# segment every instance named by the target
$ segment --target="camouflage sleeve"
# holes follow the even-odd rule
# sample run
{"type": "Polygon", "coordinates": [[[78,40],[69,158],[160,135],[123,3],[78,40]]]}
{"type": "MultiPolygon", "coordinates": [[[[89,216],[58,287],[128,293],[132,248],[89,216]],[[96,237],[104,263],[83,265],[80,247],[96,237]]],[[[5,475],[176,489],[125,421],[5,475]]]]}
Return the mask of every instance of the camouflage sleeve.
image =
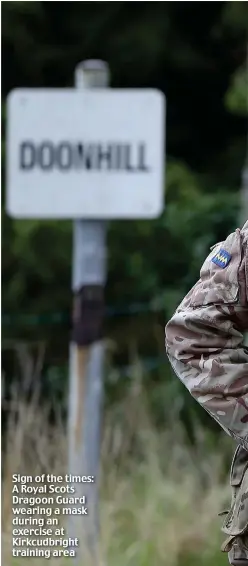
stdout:
{"type": "Polygon", "coordinates": [[[223,428],[226,432],[237,440],[244,448],[248,449],[248,350],[244,345],[243,336],[248,327],[248,221],[242,230],[238,229],[223,242],[215,246],[201,268],[200,279],[184,299],[167,325],[165,331],[166,350],[171,364],[176,374],[195,398],[223,428]]]}

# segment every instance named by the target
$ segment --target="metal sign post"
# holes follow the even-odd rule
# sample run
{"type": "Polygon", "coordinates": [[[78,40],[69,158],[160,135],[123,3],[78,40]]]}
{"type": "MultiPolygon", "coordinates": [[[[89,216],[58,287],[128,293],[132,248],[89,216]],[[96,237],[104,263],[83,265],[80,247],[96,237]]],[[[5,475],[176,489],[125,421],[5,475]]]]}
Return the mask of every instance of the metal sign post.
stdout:
{"type": "MultiPolygon", "coordinates": [[[[70,516],[68,527],[69,535],[73,537],[78,536],[85,547],[78,552],[79,562],[82,557],[82,551],[88,550],[91,556],[97,555],[99,523],[98,516],[98,494],[100,447],[101,413],[103,393],[103,350],[102,333],[104,310],[104,287],[106,280],[106,222],[90,220],[75,220],[73,226],[73,264],[72,285],[74,296],[73,329],[73,341],[70,348],[69,443],[69,474],[85,476],[92,481],[74,485],[76,495],[85,496],[86,500],[87,515],[81,518],[76,515],[70,516]]],[[[107,65],[101,61],[90,61],[79,64],[75,72],[75,88],[82,89],[102,88],[107,86],[109,74],[107,65]]]]}
{"type": "MultiPolygon", "coordinates": [[[[241,225],[243,225],[248,219],[248,132],[247,130],[246,143],[246,147],[245,160],[241,173],[241,208],[240,215],[241,225]]],[[[247,43],[246,64],[246,78],[248,81],[248,45],[247,43]]],[[[246,115],[247,113],[248,108],[246,105],[246,115]]],[[[247,98],[247,102],[248,104],[248,100],[247,98]]]]}

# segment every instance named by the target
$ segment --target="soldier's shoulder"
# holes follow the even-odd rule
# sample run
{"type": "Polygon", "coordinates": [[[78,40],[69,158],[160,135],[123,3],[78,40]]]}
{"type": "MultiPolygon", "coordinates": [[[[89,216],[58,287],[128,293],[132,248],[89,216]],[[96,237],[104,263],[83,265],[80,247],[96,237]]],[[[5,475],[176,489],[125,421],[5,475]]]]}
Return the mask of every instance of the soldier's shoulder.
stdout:
{"type": "Polygon", "coordinates": [[[226,240],[220,242],[212,246],[210,253],[205,260],[200,271],[200,279],[187,297],[190,307],[204,307],[208,305],[236,304],[240,285],[240,268],[243,255],[242,252],[242,246],[241,229],[236,229],[233,233],[229,234],[226,240]]]}
{"type": "Polygon", "coordinates": [[[241,233],[243,238],[243,242],[247,247],[248,239],[248,221],[246,221],[246,222],[243,227],[242,226],[241,233]]]}

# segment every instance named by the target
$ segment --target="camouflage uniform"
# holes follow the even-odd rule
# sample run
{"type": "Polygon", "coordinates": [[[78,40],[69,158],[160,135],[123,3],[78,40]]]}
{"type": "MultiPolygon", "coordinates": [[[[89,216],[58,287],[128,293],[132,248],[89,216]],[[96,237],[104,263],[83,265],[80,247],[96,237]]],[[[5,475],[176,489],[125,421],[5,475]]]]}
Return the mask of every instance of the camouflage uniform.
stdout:
{"type": "Polygon", "coordinates": [[[248,384],[248,350],[243,343],[244,332],[248,330],[248,220],[242,229],[238,229],[223,242],[213,246],[200,271],[200,279],[184,299],[167,325],[165,330],[167,354],[174,371],[190,392],[227,433],[235,439],[239,445],[234,456],[231,472],[231,483],[233,490],[231,509],[226,518],[223,529],[229,537],[222,549],[228,551],[230,564],[248,564],[248,384]]]}

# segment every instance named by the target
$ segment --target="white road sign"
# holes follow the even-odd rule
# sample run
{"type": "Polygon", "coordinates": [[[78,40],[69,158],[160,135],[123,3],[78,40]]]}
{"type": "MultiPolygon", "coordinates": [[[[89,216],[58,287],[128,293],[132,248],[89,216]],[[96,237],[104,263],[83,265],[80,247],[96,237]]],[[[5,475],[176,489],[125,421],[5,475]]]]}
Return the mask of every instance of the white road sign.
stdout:
{"type": "Polygon", "coordinates": [[[102,89],[82,92],[75,89],[16,89],[9,94],[7,105],[7,211],[12,216],[22,218],[93,218],[97,219],[126,218],[154,218],[162,212],[164,205],[164,181],[165,159],[164,133],[165,125],[165,100],[163,94],[155,90],[136,90],[102,89]]]}

